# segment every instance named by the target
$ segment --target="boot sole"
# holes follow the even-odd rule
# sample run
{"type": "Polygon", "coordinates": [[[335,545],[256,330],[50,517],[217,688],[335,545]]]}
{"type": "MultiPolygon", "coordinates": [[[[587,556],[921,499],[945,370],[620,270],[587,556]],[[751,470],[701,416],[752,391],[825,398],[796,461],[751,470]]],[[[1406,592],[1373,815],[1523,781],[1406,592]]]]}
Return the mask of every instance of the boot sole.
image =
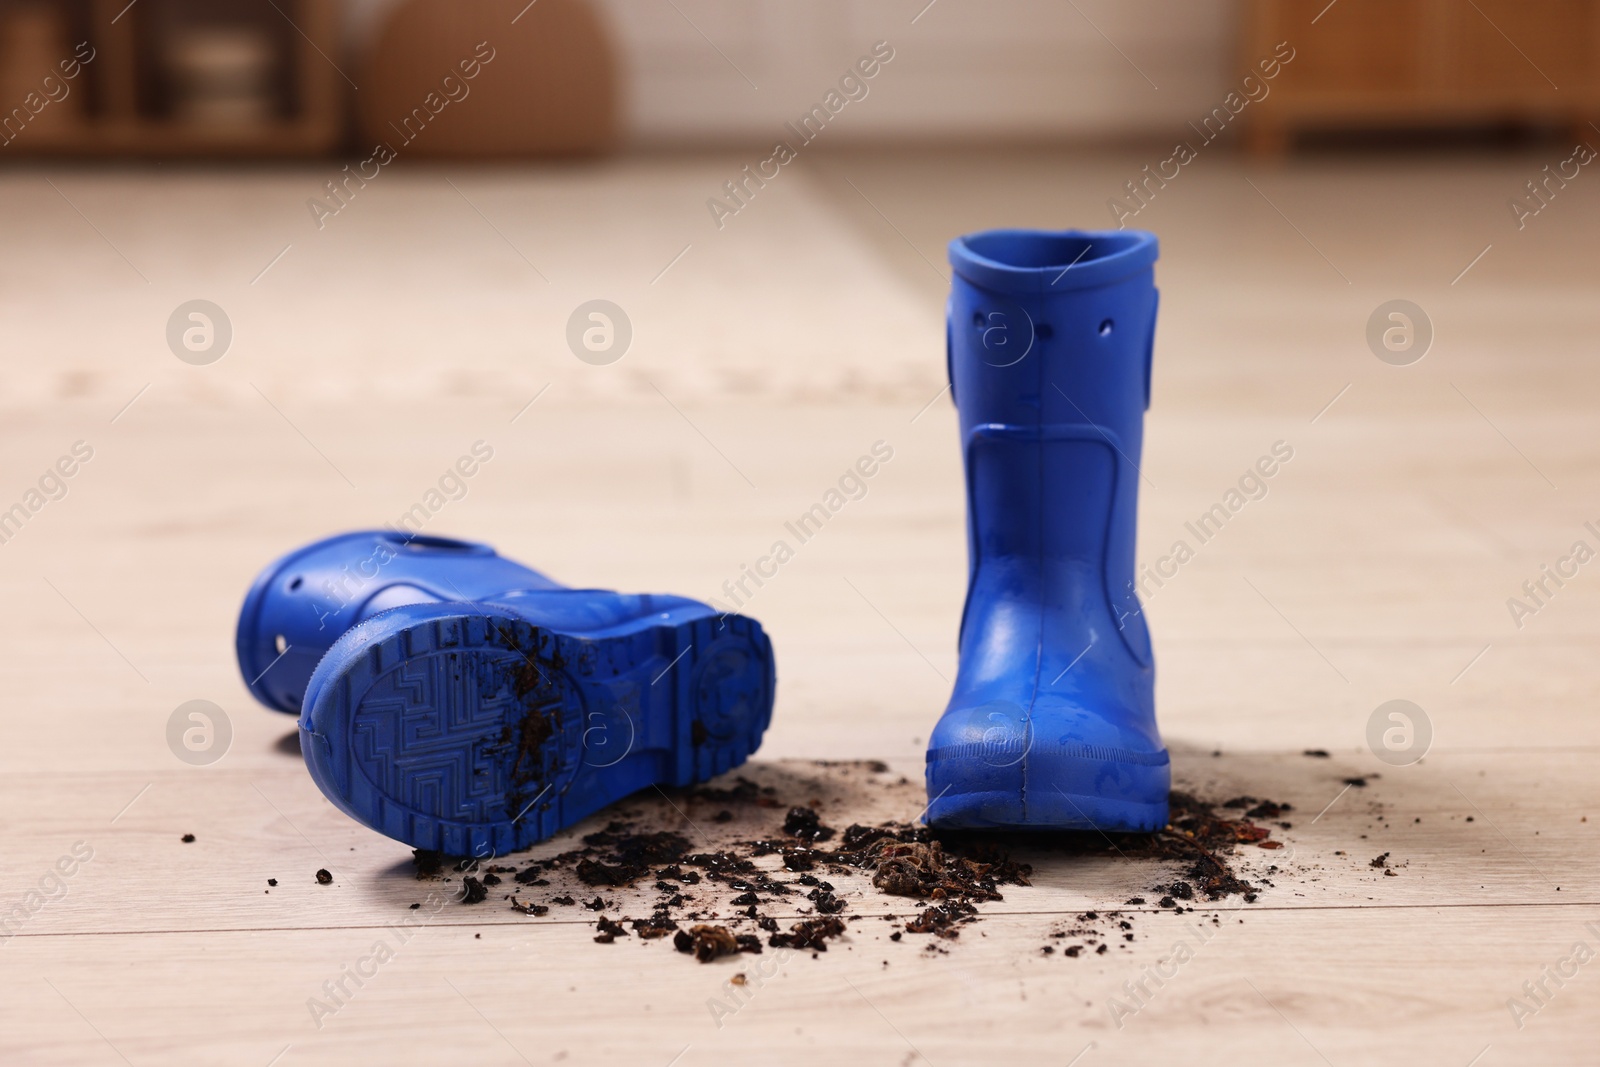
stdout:
{"type": "Polygon", "coordinates": [[[1073,830],[1113,832],[1156,832],[1168,824],[1168,803],[1151,804],[1116,800],[1093,796],[1066,794],[1044,799],[1032,798],[1025,805],[1015,792],[995,792],[947,794],[930,805],[926,818],[928,825],[941,829],[1050,830],[1073,830]]]}
{"type": "Polygon", "coordinates": [[[371,828],[417,848],[479,858],[524,849],[641,788],[699,783],[742,764],[756,750],[770,719],[776,681],[770,642],[754,619],[714,615],[670,624],[648,618],[597,634],[576,634],[534,625],[510,612],[448,603],[397,607],[351,629],[330,648],[309,685],[300,725],[303,754],[314,781],[337,807],[371,828]]]}
{"type": "Polygon", "coordinates": [[[974,746],[967,751],[929,759],[927,766],[928,793],[933,799],[924,818],[928,825],[943,829],[1088,830],[1107,832],[1156,832],[1167,825],[1171,766],[1165,752],[1133,755],[1128,759],[1108,758],[1104,747],[1064,744],[1052,751],[1008,745],[974,746]],[[1090,793],[1085,786],[1102,790],[1090,793]]]}

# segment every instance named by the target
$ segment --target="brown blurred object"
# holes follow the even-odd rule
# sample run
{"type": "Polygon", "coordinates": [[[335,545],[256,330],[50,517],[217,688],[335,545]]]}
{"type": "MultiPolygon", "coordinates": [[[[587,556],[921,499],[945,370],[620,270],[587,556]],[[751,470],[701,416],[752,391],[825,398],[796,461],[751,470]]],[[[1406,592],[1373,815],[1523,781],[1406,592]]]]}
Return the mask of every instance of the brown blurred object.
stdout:
{"type": "Polygon", "coordinates": [[[175,30],[165,44],[165,66],[171,94],[171,114],[176,121],[205,126],[215,131],[240,136],[252,136],[273,119],[277,104],[273,75],[277,57],[273,39],[259,29],[249,26],[198,26],[175,30]]]}
{"type": "Polygon", "coordinates": [[[1296,52],[1264,100],[1248,109],[1246,147],[1258,156],[1283,152],[1295,132],[1308,129],[1487,125],[1496,123],[1567,124],[1587,137],[1596,133],[1587,123],[1600,117],[1600,0],[1333,0],[1249,0],[1242,28],[1240,68],[1250,70],[1285,40],[1296,52]]]}
{"type": "Polygon", "coordinates": [[[56,75],[71,91],[32,116],[19,132],[0,127],[3,153],[140,157],[270,157],[325,154],[337,147],[345,130],[345,75],[336,65],[341,0],[209,0],[184,12],[171,4],[131,3],[126,0],[89,0],[81,4],[28,5],[0,19],[0,91],[0,123],[48,73],[56,75]],[[20,39],[11,29],[25,15],[20,39]],[[50,114],[59,109],[71,122],[50,114]]]}
{"type": "Polygon", "coordinates": [[[618,126],[618,65],[609,33],[593,4],[581,0],[475,0],[411,0],[394,10],[381,30],[361,80],[360,117],[365,136],[411,156],[512,157],[594,154],[614,145],[618,126]],[[475,60],[476,75],[466,76],[475,60]]]}
{"type": "Polygon", "coordinates": [[[5,129],[6,138],[25,136],[35,143],[52,143],[71,136],[82,125],[84,96],[70,80],[63,79],[58,64],[72,56],[67,19],[62,11],[42,4],[28,4],[5,10],[0,16],[0,122],[8,123],[5,129]]]}

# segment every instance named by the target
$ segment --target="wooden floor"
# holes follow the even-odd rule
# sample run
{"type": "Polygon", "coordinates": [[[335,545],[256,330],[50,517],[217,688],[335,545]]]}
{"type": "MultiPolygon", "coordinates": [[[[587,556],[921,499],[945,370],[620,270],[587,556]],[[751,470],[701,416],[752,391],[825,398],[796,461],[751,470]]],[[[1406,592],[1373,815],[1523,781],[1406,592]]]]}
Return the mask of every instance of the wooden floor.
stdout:
{"type": "MultiPolygon", "coordinates": [[[[1593,1062],[1600,1011],[1600,716],[1600,563],[1529,599],[1522,587],[1600,533],[1600,366],[1595,362],[1600,179],[1579,177],[1520,231],[1506,201],[1567,150],[1492,158],[1316,160],[1253,170],[1219,153],[1189,165],[1134,220],[1160,233],[1162,306],[1143,474],[1139,560],[1152,566],[1183,538],[1194,557],[1148,593],[1160,673],[1158,704],[1180,784],[1216,797],[1246,792],[1294,804],[1287,850],[1245,860],[1275,883],[1130,1014],[1117,1012],[1196,917],[1146,914],[1128,950],[1068,960],[1038,950],[1058,922],[1145,891],[1161,870],[1109,861],[1046,864],[943,956],[885,940],[869,925],[824,957],[794,957],[729,1016],[712,1010],[746,959],[699,965],[660,942],[594,946],[591,922],[456,908],[441,912],[319,1027],[307,1002],[406,917],[417,892],[405,848],[356,826],[321,799],[287,740],[293,721],[253,705],[233,666],[233,620],[248,581],[270,557],[322,533],[398,520],[479,440],[494,457],[427,520],[426,532],[480,537],[568,582],[715,597],[878,440],[895,450],[877,477],[749,601],[779,648],[781,684],[763,774],[825,759],[881,759],[914,781],[952,673],[965,566],[955,415],[943,390],[944,241],[983,226],[1104,226],[1108,199],[1162,153],[815,154],[796,162],[718,230],[704,203],[750,159],[730,153],[539,169],[389,169],[318,230],[306,206],[332,171],[10,169],[0,176],[8,222],[0,232],[0,511],[19,501],[77,441],[93,455],[0,549],[5,744],[0,746],[0,914],[23,909],[0,947],[0,1062],[57,1064],[576,1063],[987,1063],[1538,1064],[1593,1062]],[[1380,363],[1364,336],[1373,310],[1398,297],[1422,306],[1435,330],[1428,355],[1410,367],[1380,363]],[[623,306],[634,336],[621,362],[593,367],[566,348],[567,316],[594,297],[623,306]],[[1431,724],[1432,750],[1411,767],[1382,763],[1368,746],[1369,717],[1390,699],[1415,701],[1431,724]],[[167,349],[168,316],[195,297],[221,305],[234,335],[221,361],[193,367],[167,349]],[[232,743],[214,765],[187,766],[167,746],[173,709],[199,698],[225,709],[232,743]],[[1186,529],[1280,441],[1294,453],[1256,498],[1201,546],[1186,529]]],[[[913,789],[893,792],[870,817],[916,817],[913,789]]]]}

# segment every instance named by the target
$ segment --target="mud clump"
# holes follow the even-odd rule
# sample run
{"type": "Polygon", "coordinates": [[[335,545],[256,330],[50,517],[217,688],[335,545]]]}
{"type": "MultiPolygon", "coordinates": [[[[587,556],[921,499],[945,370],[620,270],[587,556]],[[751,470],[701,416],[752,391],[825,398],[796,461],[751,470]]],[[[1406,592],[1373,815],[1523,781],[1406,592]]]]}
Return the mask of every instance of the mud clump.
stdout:
{"type": "Polygon", "coordinates": [[[994,862],[980,862],[964,856],[948,856],[941,841],[904,841],[879,836],[858,854],[858,865],[874,869],[872,885],[888,894],[923,899],[1003,900],[997,886],[1003,882],[1027,886],[1031,867],[1010,862],[1009,858],[997,855],[994,862]]]}
{"type": "Polygon", "coordinates": [[[647,919],[632,920],[632,929],[644,940],[651,940],[661,938],[678,929],[678,924],[663,908],[647,919]]]}
{"type": "Polygon", "coordinates": [[[789,809],[783,827],[783,833],[811,842],[827,840],[836,834],[833,829],[822,824],[819,815],[814,809],[796,806],[789,809]]]}
{"type": "Polygon", "coordinates": [[[822,883],[806,894],[806,898],[814,902],[817,912],[824,914],[836,914],[846,909],[846,902],[835,895],[831,883],[822,883]]]}
{"type": "Polygon", "coordinates": [[[760,953],[762,949],[758,939],[751,935],[737,936],[724,926],[699,924],[686,931],[680,930],[673,936],[674,947],[681,953],[693,954],[700,963],[707,963],[719,957],[744,952],[760,953]]]}
{"type": "Polygon", "coordinates": [[[790,948],[823,952],[827,951],[827,941],[842,935],[846,929],[845,922],[837,917],[828,916],[799,922],[792,925],[787,933],[772,933],[767,941],[769,945],[776,948],[790,948]]]}
{"type": "Polygon", "coordinates": [[[960,900],[929,908],[905,924],[905,931],[912,933],[933,934],[944,939],[953,940],[959,936],[961,925],[976,920],[977,908],[971,904],[960,900]]]}
{"type": "Polygon", "coordinates": [[[816,859],[809,849],[786,849],[781,852],[783,865],[786,870],[799,873],[811,871],[816,868],[816,859]]]}

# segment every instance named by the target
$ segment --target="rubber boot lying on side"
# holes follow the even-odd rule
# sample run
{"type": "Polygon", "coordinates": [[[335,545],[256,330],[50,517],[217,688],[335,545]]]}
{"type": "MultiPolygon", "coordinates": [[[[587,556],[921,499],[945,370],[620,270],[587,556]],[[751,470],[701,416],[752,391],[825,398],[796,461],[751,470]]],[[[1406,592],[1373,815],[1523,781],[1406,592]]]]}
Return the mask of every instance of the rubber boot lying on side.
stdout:
{"type": "Polygon", "coordinates": [[[696,784],[741,764],[755,751],[770,720],[776,680],[770,642],[757,622],[686,598],[566,588],[481,544],[371,530],[329,538],[287,555],[261,573],[243,603],[237,637],[240,668],[257,699],[278,710],[300,710],[300,745],[312,778],[336,806],[373,829],[418,848],[479,857],[525,848],[640,788],[696,784]]]}
{"type": "Polygon", "coordinates": [[[1170,766],[1154,720],[1153,662],[1146,622],[1133,584],[1137,489],[1157,303],[1153,279],[1157,239],[1139,231],[1083,232],[990,231],[959,238],[949,246],[953,275],[948,316],[949,375],[958,413],[967,487],[969,586],[959,640],[959,672],[948,708],[932,733],[927,757],[928,822],[936,826],[1154,831],[1166,825],[1170,766]]]}

